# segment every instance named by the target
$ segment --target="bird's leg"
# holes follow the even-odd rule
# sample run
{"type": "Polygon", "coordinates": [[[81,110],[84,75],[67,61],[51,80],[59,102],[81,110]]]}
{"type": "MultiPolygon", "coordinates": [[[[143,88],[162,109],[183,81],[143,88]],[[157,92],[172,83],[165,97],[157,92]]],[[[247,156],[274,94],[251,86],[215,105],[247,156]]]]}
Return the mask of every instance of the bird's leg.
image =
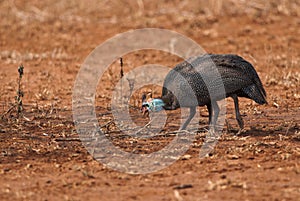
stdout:
{"type": "Polygon", "coordinates": [[[211,102],[211,110],[213,111],[209,112],[214,115],[210,115],[210,129],[213,129],[214,132],[216,124],[218,118],[219,112],[220,110],[218,105],[216,101],[212,101],[214,102],[211,102]]]}
{"type": "Polygon", "coordinates": [[[206,105],[209,113],[209,120],[208,125],[210,125],[212,120],[212,110],[211,106],[212,108],[211,103],[210,103],[206,105]]]}
{"type": "Polygon", "coordinates": [[[244,127],[244,123],[239,110],[238,96],[235,94],[234,93],[231,97],[233,98],[235,107],[236,119],[238,123],[240,128],[237,134],[239,134],[243,131],[244,127]]]}
{"type": "Polygon", "coordinates": [[[189,116],[180,129],[181,130],[185,130],[187,126],[190,122],[191,120],[194,116],[196,112],[196,107],[190,107],[190,112],[189,116]]]}

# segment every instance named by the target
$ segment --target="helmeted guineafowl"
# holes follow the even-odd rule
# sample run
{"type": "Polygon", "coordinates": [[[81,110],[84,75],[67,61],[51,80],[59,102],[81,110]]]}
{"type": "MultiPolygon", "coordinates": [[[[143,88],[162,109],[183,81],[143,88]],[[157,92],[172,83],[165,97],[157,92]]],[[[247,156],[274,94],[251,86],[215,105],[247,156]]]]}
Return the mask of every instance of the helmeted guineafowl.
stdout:
{"type": "Polygon", "coordinates": [[[209,124],[215,125],[219,112],[219,107],[216,101],[223,99],[226,97],[232,97],[234,101],[236,117],[238,123],[241,130],[244,128],[244,123],[240,114],[239,108],[238,97],[245,97],[253,100],[259,104],[263,104],[267,103],[266,98],[266,93],[258,75],[254,68],[250,63],[239,56],[230,54],[208,54],[197,57],[191,58],[175,66],[167,75],[164,81],[161,98],[165,104],[163,109],[172,110],[182,107],[190,107],[190,115],[180,129],[185,129],[195,115],[197,106],[207,106],[209,114],[209,124]],[[194,100],[189,98],[192,91],[196,100],[194,100]],[[223,94],[221,90],[219,90],[223,88],[223,94]]]}

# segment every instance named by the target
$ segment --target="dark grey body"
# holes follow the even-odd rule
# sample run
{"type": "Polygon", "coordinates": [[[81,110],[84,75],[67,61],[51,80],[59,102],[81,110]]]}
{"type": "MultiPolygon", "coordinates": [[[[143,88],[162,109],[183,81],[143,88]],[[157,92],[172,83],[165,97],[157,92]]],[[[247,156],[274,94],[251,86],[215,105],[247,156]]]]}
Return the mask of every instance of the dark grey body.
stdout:
{"type": "Polygon", "coordinates": [[[210,54],[192,58],[191,58],[175,66],[175,68],[169,72],[165,79],[162,92],[162,98],[165,103],[164,109],[173,110],[182,107],[190,107],[190,116],[180,129],[185,129],[195,114],[197,106],[207,106],[209,113],[209,123],[215,125],[219,112],[219,108],[216,101],[221,100],[227,97],[232,97],[235,103],[236,117],[241,129],[243,129],[244,124],[239,111],[238,101],[238,97],[245,97],[253,100],[259,104],[263,104],[267,103],[266,98],[266,93],[256,71],[252,65],[241,57],[229,54],[210,54]]]}

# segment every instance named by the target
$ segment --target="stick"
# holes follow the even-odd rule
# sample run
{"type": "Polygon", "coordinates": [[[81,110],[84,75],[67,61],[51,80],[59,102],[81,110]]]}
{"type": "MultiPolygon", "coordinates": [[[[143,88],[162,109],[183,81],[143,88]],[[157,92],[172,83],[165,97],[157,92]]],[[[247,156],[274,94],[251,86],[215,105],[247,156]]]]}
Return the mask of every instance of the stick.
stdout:
{"type": "Polygon", "coordinates": [[[122,89],[123,87],[122,88],[123,84],[123,80],[122,79],[124,75],[123,68],[123,60],[121,56],[120,58],[120,72],[121,86],[121,104],[123,104],[123,94],[122,89]]]}
{"type": "Polygon", "coordinates": [[[81,141],[80,138],[55,138],[57,139],[53,139],[58,142],[63,141],[79,141],[80,142],[81,141]]]}
{"type": "Polygon", "coordinates": [[[13,109],[16,107],[16,104],[15,104],[9,108],[6,112],[1,115],[1,119],[13,109]]]}

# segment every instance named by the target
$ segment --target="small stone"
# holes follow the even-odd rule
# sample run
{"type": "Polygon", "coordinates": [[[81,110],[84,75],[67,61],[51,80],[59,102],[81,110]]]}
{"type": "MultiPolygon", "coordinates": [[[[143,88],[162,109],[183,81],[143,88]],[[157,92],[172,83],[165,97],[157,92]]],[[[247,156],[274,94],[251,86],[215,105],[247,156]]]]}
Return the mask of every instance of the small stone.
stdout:
{"type": "Polygon", "coordinates": [[[192,156],[188,154],[187,154],[183,156],[182,159],[183,160],[188,160],[192,158],[192,156]]]}
{"type": "Polygon", "coordinates": [[[227,158],[233,160],[239,159],[240,157],[236,155],[228,155],[227,158]]]}

